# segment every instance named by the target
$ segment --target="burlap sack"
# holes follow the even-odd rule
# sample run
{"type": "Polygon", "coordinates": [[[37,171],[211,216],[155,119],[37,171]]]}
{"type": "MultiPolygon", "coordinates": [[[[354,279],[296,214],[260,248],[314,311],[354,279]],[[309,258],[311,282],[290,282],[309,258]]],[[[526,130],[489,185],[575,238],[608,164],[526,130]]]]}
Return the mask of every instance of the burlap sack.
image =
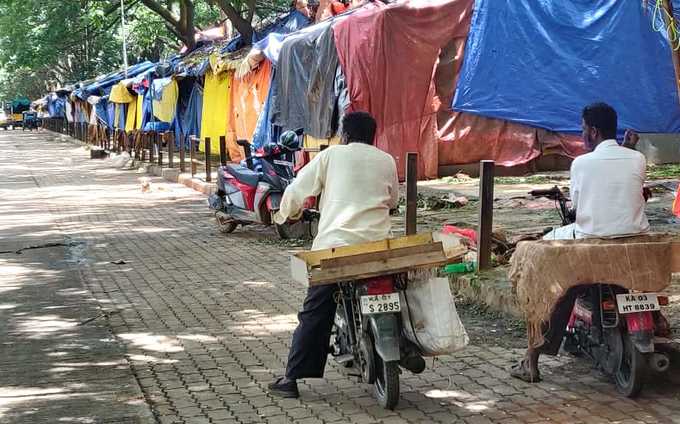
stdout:
{"type": "Polygon", "coordinates": [[[671,282],[671,265],[670,242],[673,236],[662,234],[652,234],[641,236],[612,239],[594,239],[520,242],[512,258],[509,276],[516,291],[518,302],[526,315],[529,346],[538,347],[544,342],[541,326],[543,322],[547,322],[556,304],[569,288],[583,284],[602,283],[615,284],[631,290],[656,292],[664,290],[671,282]]]}

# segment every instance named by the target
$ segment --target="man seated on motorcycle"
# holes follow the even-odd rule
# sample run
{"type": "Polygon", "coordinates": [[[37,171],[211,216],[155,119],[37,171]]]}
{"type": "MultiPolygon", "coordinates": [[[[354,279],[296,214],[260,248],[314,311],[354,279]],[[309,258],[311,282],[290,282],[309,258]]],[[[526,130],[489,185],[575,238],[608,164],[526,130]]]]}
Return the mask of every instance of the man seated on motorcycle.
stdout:
{"type": "MultiPolygon", "coordinates": [[[[321,195],[318,233],[314,240],[312,249],[316,250],[387,239],[391,229],[390,210],[397,207],[399,196],[399,183],[395,161],[390,155],[373,146],[377,126],[373,117],[364,111],[346,114],[342,121],[342,145],[329,147],[321,152],[301,170],[291,185],[287,187],[282,198],[280,210],[274,218],[279,223],[284,223],[287,219],[296,220],[302,216],[305,200],[310,197],[321,195]]],[[[277,379],[269,385],[270,393],[284,397],[299,397],[296,380],[306,378],[322,378],[329,350],[330,338],[336,307],[334,295],[338,289],[336,284],[309,287],[301,312],[298,316],[299,322],[292,339],[285,376],[277,379]]]]}
{"type": "MultiPolygon", "coordinates": [[[[616,142],[617,124],[617,113],[611,106],[603,103],[596,103],[585,107],[582,113],[582,133],[585,146],[591,152],[574,159],[570,170],[572,207],[576,210],[576,223],[555,229],[543,238],[548,240],[627,236],[648,232],[649,224],[645,214],[645,200],[643,189],[646,176],[646,160],[642,154],[634,150],[638,137],[633,131],[626,131],[623,147],[616,142]]],[[[523,360],[513,366],[511,376],[530,382],[540,381],[538,363],[540,354],[556,355],[561,344],[575,300],[579,296],[587,291],[589,286],[582,286],[569,290],[555,307],[549,322],[544,327],[544,344],[538,347],[528,347],[523,360]]]]}

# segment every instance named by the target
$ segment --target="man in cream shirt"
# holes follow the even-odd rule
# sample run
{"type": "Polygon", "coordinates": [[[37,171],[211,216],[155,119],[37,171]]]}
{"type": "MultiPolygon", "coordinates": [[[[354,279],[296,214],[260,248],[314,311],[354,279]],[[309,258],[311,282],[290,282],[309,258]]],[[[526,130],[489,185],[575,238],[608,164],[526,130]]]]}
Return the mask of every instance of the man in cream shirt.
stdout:
{"type": "MultiPolygon", "coordinates": [[[[575,159],[571,167],[571,193],[572,205],[576,210],[576,223],[559,228],[543,237],[549,240],[602,237],[618,237],[643,233],[650,229],[645,213],[645,199],[643,193],[646,171],[646,160],[642,154],[634,150],[638,137],[633,131],[626,131],[623,147],[616,142],[617,124],[617,113],[611,106],[603,103],[596,103],[585,107],[582,113],[583,139],[587,149],[592,151],[575,159]]],[[[573,306],[576,298],[588,290],[588,285],[569,290],[555,307],[549,321],[544,328],[544,344],[536,348],[528,348],[523,359],[510,370],[512,376],[528,382],[540,382],[538,363],[540,354],[554,355],[558,353],[573,306]]]]}
{"type": "MultiPolygon", "coordinates": [[[[301,170],[292,184],[286,188],[276,220],[281,223],[288,219],[297,220],[302,214],[304,201],[309,197],[321,195],[318,233],[312,245],[315,250],[386,239],[390,234],[391,224],[389,210],[397,207],[399,196],[399,185],[395,161],[391,156],[373,146],[377,122],[366,112],[355,112],[344,116],[342,124],[343,145],[333,146],[321,152],[306,166],[301,170]]],[[[302,311],[298,315],[299,323],[293,335],[285,377],[281,377],[269,385],[270,393],[284,397],[299,397],[296,379],[322,378],[327,357],[331,330],[336,308],[334,295],[337,290],[336,285],[309,287],[302,311]]]]}

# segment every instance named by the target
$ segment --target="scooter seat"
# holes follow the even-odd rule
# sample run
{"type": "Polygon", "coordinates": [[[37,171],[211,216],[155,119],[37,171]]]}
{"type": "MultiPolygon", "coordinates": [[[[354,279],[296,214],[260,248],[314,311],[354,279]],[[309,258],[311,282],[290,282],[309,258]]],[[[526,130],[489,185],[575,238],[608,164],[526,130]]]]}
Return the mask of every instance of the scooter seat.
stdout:
{"type": "Polygon", "coordinates": [[[258,183],[260,179],[260,174],[245,167],[238,165],[227,164],[226,167],[229,173],[235,177],[238,181],[249,186],[253,187],[257,187],[258,183]]]}

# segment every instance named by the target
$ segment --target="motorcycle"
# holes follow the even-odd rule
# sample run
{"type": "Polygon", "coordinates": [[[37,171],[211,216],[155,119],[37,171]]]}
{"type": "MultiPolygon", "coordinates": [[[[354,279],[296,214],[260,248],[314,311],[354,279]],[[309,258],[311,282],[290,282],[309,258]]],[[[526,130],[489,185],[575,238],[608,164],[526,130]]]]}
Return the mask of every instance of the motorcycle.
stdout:
{"type": "MultiPolygon", "coordinates": [[[[316,221],[304,219],[279,225],[274,222],[273,216],[279,209],[284,190],[295,178],[294,159],[295,152],[301,149],[301,132],[286,131],[281,137],[278,143],[270,143],[253,152],[250,143],[245,140],[238,140],[237,144],[244,149],[246,159],[240,164],[229,164],[218,168],[217,192],[209,197],[208,203],[210,208],[215,211],[215,215],[220,232],[227,234],[233,232],[239,225],[262,224],[266,226],[275,225],[277,232],[282,239],[302,238],[313,237],[316,221]]],[[[310,209],[314,205],[309,203],[310,209]]]]}
{"type": "Polygon", "coordinates": [[[406,274],[397,274],[350,282],[339,283],[340,288],[337,309],[334,322],[331,352],[337,362],[348,368],[353,368],[360,373],[355,375],[363,382],[374,386],[374,394],[381,406],[387,409],[394,409],[398,403],[400,394],[400,366],[416,374],[423,372],[425,368],[425,361],[420,355],[416,346],[406,339],[402,331],[401,306],[399,292],[406,289],[406,274]]]}
{"type": "MultiPolygon", "coordinates": [[[[584,294],[578,297],[572,310],[562,348],[567,352],[576,356],[584,355],[592,359],[598,368],[613,379],[619,392],[628,398],[637,397],[651,371],[663,373],[669,369],[670,359],[664,348],[670,342],[671,330],[668,322],[661,312],[661,307],[668,305],[669,297],[655,293],[635,293],[614,284],[596,284],[589,287],[584,294]]],[[[555,201],[563,224],[567,225],[575,222],[575,212],[568,207],[569,198],[556,186],[551,189],[530,191],[533,197],[544,197],[555,201]]]]}

